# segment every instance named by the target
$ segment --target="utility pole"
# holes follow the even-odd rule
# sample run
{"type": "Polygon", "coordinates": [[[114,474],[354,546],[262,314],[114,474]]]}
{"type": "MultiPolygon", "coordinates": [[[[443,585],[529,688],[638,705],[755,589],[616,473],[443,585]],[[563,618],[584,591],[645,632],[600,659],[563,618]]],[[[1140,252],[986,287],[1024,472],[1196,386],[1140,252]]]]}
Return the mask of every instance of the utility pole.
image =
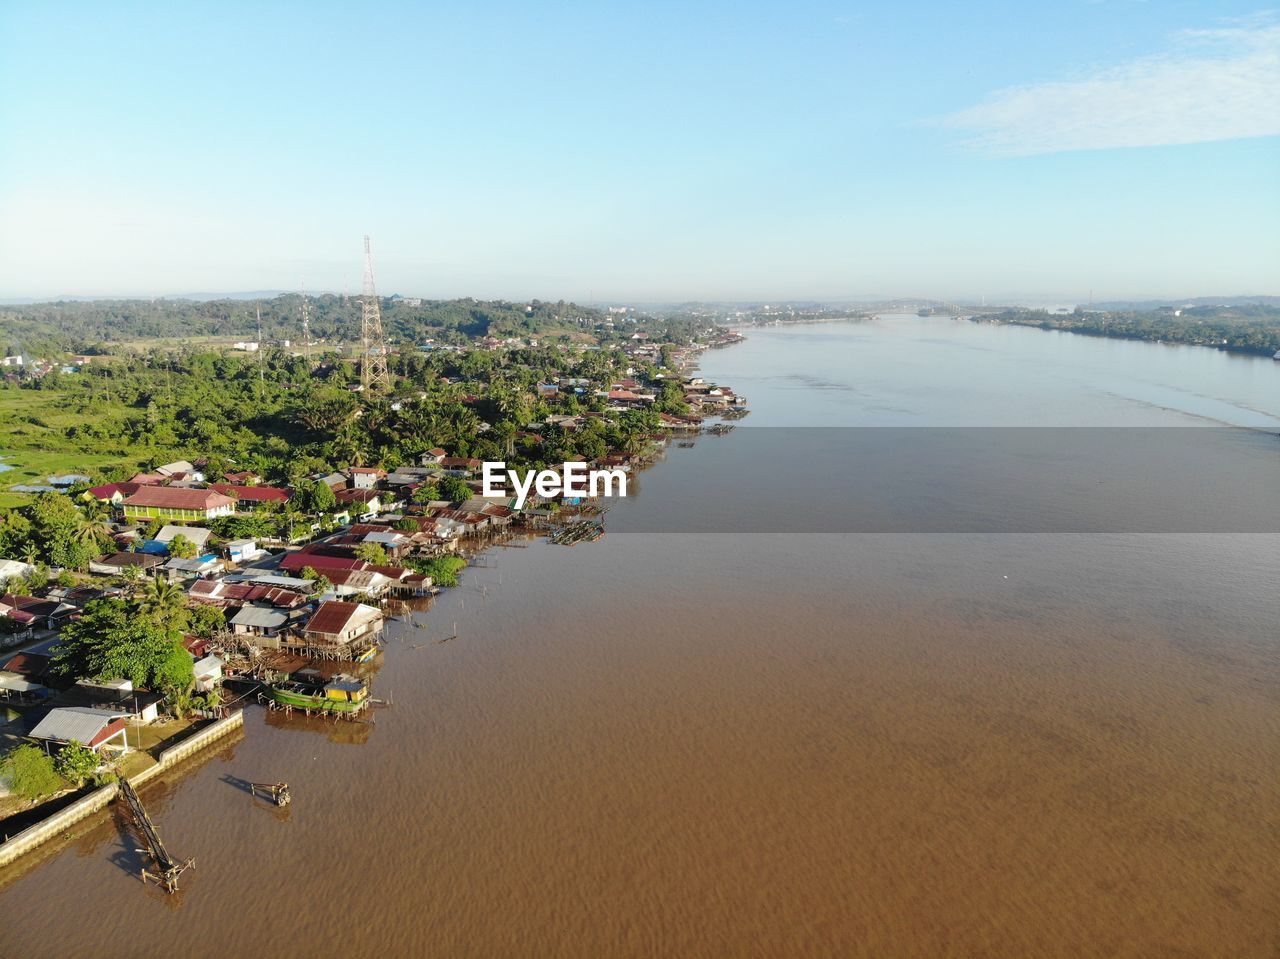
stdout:
{"type": "Polygon", "coordinates": [[[365,392],[390,389],[390,379],[387,366],[386,347],[380,316],[380,305],[375,287],[369,235],[364,235],[365,266],[362,311],[362,337],[361,382],[365,392]]]}

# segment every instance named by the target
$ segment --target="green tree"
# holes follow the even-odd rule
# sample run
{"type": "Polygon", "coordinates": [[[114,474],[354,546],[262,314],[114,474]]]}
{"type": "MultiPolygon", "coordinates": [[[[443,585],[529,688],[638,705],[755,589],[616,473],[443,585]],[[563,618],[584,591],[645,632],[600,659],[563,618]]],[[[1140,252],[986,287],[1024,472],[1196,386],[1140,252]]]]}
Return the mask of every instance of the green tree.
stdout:
{"type": "Polygon", "coordinates": [[[411,499],[415,504],[423,504],[442,499],[442,494],[440,488],[436,483],[421,483],[413,492],[411,499]]]}
{"type": "Polygon", "coordinates": [[[301,571],[301,577],[307,580],[313,584],[312,595],[319,595],[328,591],[332,585],[331,581],[311,566],[305,566],[301,571]]]}
{"type": "Polygon", "coordinates": [[[201,604],[193,606],[189,611],[187,628],[196,635],[206,638],[210,638],[226,628],[226,616],[223,609],[214,605],[201,604]]]}
{"type": "Polygon", "coordinates": [[[29,508],[28,517],[31,523],[31,542],[37,544],[45,561],[53,566],[77,569],[84,569],[90,560],[98,555],[98,540],[102,527],[95,523],[89,523],[68,497],[58,493],[42,493],[37,496],[29,508]]]}
{"type": "Polygon", "coordinates": [[[385,548],[382,544],[374,542],[363,542],[355,547],[355,556],[362,561],[375,565],[387,565],[391,562],[385,548]]]}
{"type": "Polygon", "coordinates": [[[181,633],[172,618],[158,618],[142,613],[138,607],[117,599],[102,599],[88,603],[81,618],[67,624],[62,630],[62,640],[55,649],[52,666],[63,677],[100,680],[122,678],[129,679],[136,687],[168,690],[188,686],[193,682],[192,659],[180,643],[181,633]]]}
{"type": "Polygon", "coordinates": [[[431,577],[433,584],[442,587],[456,587],[459,583],[458,574],[468,565],[464,558],[456,556],[440,556],[426,561],[416,562],[412,565],[419,572],[431,577]]]}
{"type": "Polygon", "coordinates": [[[188,616],[185,605],[186,595],[181,585],[166,578],[156,577],[151,580],[138,605],[137,612],[158,623],[169,624],[179,629],[185,628],[188,616]]]}
{"type": "Polygon", "coordinates": [[[470,498],[472,494],[471,489],[467,483],[459,477],[451,475],[446,475],[438,482],[442,498],[454,503],[464,501],[470,498]]]}
{"type": "Polygon", "coordinates": [[[320,479],[313,484],[310,500],[311,507],[317,512],[325,513],[333,511],[337,505],[337,498],[332,488],[324,480],[320,479]]]}
{"type": "Polygon", "coordinates": [[[15,794],[32,802],[48,797],[59,790],[63,784],[56,770],[54,762],[41,748],[31,744],[23,744],[14,749],[4,761],[5,773],[15,794]]]}
{"type": "Polygon", "coordinates": [[[186,559],[194,558],[197,554],[197,548],[194,542],[188,538],[183,534],[179,533],[172,538],[167,546],[170,554],[175,557],[186,559]]]}
{"type": "Polygon", "coordinates": [[[60,776],[78,787],[83,786],[94,774],[100,764],[98,755],[91,749],[75,740],[63,746],[59,752],[55,764],[56,771],[60,776]]]}

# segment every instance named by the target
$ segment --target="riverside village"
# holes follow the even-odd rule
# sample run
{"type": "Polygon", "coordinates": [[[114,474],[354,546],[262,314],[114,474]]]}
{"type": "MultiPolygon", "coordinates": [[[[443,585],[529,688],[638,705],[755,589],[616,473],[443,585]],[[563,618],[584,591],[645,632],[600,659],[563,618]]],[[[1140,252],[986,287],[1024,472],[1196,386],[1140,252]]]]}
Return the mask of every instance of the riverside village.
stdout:
{"type": "MultiPolygon", "coordinates": [[[[115,803],[131,823],[147,863],[141,875],[171,892],[192,862],[169,852],[147,810],[144,783],[176,774],[244,731],[245,710],[268,710],[277,721],[368,736],[379,710],[394,705],[374,681],[388,620],[422,628],[438,592],[456,586],[487,548],[540,536],[569,547],[602,537],[611,497],[627,495],[628,480],[673,447],[691,447],[699,433],[725,434],[746,411],[744,398],[695,374],[697,353],[741,338],[714,325],[678,342],[619,317],[607,320],[611,335],[551,345],[529,337],[471,339],[394,352],[369,339],[369,311],[390,305],[367,292],[363,341],[354,360],[318,340],[274,345],[275,378],[322,377],[324,393],[311,393],[299,416],[318,438],[314,445],[271,459],[227,456],[224,445],[187,443],[185,458],[142,461],[135,470],[58,474],[7,490],[22,498],[0,516],[0,731],[0,881],[115,803]],[[386,437],[397,427],[393,441],[344,443],[345,436],[386,437]],[[342,411],[330,422],[326,403],[342,411]]],[[[39,390],[41,377],[106,388],[112,380],[101,372],[133,361],[103,356],[49,356],[7,374],[20,390],[39,390]]],[[[232,362],[261,398],[267,343],[232,343],[209,363],[232,362]]],[[[284,805],[292,799],[287,782],[241,783],[252,800],[284,805]]]]}

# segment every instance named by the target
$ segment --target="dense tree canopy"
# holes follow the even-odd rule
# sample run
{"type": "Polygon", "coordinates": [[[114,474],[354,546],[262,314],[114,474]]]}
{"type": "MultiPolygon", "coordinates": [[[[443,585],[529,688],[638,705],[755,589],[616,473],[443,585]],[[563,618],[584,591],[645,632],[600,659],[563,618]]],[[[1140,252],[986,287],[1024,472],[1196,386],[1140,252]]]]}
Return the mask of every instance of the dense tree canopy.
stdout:
{"type": "Polygon", "coordinates": [[[83,616],[65,626],[53,660],[54,667],[61,675],[102,680],[125,678],[138,687],[172,691],[188,689],[193,680],[193,660],[181,644],[181,632],[169,616],[163,615],[161,602],[153,597],[150,605],[134,605],[119,599],[101,599],[88,603],[83,616]]]}

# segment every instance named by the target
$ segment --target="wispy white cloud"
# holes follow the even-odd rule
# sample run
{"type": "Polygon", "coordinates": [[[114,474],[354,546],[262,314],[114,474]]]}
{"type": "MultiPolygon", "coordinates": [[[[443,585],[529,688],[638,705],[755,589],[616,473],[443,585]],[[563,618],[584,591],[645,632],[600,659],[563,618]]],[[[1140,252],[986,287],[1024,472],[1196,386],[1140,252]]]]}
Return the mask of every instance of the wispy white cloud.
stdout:
{"type": "Polygon", "coordinates": [[[1077,78],[998,90],[975,105],[941,119],[942,126],[967,135],[964,143],[989,154],[1013,156],[1080,150],[1183,144],[1263,136],[1280,135],[1280,27],[1272,19],[1239,20],[1219,29],[1184,31],[1175,37],[1171,50],[1077,78]]]}

